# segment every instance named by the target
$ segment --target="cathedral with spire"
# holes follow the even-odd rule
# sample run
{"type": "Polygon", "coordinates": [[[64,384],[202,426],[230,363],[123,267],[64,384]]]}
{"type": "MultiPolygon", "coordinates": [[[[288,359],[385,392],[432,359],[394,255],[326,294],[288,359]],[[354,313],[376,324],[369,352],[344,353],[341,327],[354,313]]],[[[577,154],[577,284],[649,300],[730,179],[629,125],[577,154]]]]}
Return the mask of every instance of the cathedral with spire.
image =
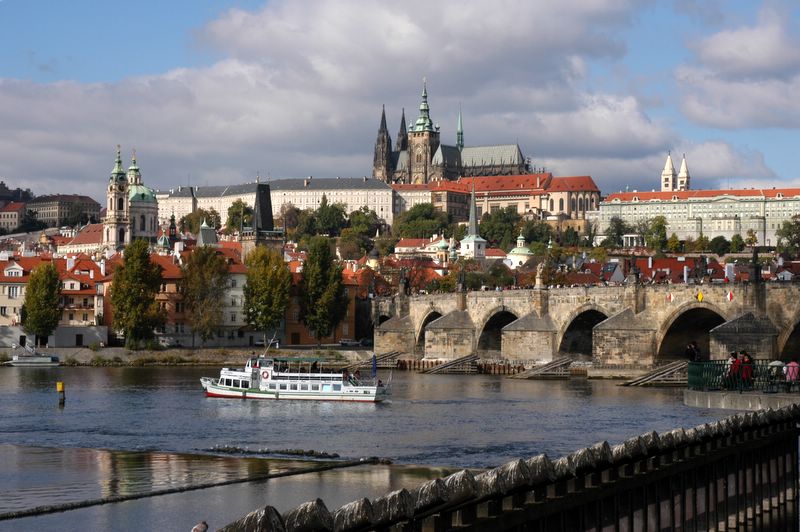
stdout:
{"type": "Polygon", "coordinates": [[[419,117],[407,128],[404,110],[402,111],[400,127],[394,147],[387,127],[385,107],[382,111],[379,129],[374,152],[373,177],[387,183],[420,184],[444,180],[452,180],[465,177],[529,174],[529,169],[518,144],[508,144],[465,147],[462,115],[459,109],[455,145],[441,144],[440,139],[440,127],[431,120],[428,100],[427,85],[424,80],[419,111],[419,117]]]}

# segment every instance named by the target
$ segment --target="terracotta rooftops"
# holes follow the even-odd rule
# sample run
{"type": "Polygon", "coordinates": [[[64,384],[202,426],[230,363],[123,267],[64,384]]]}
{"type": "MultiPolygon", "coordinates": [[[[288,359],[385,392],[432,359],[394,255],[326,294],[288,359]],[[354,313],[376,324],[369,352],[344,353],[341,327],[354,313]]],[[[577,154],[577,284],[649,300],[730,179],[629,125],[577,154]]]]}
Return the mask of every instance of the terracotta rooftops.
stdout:
{"type": "Polygon", "coordinates": [[[793,197],[800,196],[800,188],[767,189],[698,190],[678,191],[628,192],[620,192],[611,194],[606,198],[605,202],[618,201],[645,201],[658,200],[662,201],[675,200],[703,199],[728,196],[733,197],[752,197],[778,199],[782,197],[793,197]]]}

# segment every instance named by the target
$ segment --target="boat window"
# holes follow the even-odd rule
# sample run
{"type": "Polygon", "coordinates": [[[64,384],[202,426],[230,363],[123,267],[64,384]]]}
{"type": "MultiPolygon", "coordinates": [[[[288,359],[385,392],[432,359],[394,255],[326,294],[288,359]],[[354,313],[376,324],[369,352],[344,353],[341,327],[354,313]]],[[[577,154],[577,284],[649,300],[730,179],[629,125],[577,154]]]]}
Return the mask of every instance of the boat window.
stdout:
{"type": "Polygon", "coordinates": [[[269,385],[269,389],[271,390],[275,390],[276,389],[276,385],[274,383],[270,383],[269,385]]]}
{"type": "Polygon", "coordinates": [[[290,390],[296,390],[298,389],[297,384],[291,384],[290,386],[290,390]]]}
{"type": "Polygon", "coordinates": [[[280,390],[285,390],[287,389],[287,385],[285,383],[281,383],[280,386],[280,390]]]}
{"type": "Polygon", "coordinates": [[[333,386],[333,390],[336,391],[341,391],[341,384],[334,384],[333,386]]]}
{"type": "Polygon", "coordinates": [[[234,379],[233,382],[233,387],[235,387],[239,388],[240,386],[240,381],[238,379],[234,379]]]}
{"type": "Polygon", "coordinates": [[[225,379],[225,386],[231,386],[231,379],[225,379]]]}
{"type": "Polygon", "coordinates": [[[311,390],[314,391],[318,391],[319,389],[319,385],[317,384],[312,384],[311,386],[311,390]]]}
{"type": "Polygon", "coordinates": [[[247,381],[242,381],[242,387],[245,388],[249,388],[249,382],[247,381]]]}
{"type": "Polygon", "coordinates": [[[307,391],[308,389],[308,385],[306,384],[301,384],[300,389],[304,391],[307,391]]]}

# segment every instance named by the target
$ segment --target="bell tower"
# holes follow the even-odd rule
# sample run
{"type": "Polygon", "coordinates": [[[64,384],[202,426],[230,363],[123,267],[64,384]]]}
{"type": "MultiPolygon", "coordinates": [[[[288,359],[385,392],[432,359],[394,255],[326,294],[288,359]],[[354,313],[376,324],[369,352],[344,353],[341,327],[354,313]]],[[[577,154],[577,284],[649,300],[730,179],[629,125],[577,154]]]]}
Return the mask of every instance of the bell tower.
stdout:
{"type": "Polygon", "coordinates": [[[107,188],[106,216],[103,221],[104,228],[103,235],[103,242],[105,246],[115,249],[122,247],[128,244],[130,240],[129,207],[128,200],[128,188],[129,183],[126,173],[123,169],[122,164],[120,146],[117,146],[115,165],[110,175],[107,188]]]}

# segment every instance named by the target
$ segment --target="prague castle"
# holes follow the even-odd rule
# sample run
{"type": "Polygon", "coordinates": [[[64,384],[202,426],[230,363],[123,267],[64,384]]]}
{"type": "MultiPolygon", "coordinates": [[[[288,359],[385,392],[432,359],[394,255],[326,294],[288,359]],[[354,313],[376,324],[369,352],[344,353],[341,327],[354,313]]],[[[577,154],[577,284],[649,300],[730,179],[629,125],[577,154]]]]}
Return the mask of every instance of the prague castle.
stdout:
{"type": "Polygon", "coordinates": [[[373,177],[388,183],[409,184],[423,184],[434,181],[453,180],[462,177],[517,175],[528,173],[528,167],[518,145],[512,144],[468,147],[464,145],[464,135],[462,117],[459,110],[455,146],[440,143],[440,127],[431,120],[426,85],[423,81],[422,100],[419,107],[419,117],[407,128],[404,110],[394,150],[386,121],[385,109],[383,109],[374,152],[373,177]]]}

